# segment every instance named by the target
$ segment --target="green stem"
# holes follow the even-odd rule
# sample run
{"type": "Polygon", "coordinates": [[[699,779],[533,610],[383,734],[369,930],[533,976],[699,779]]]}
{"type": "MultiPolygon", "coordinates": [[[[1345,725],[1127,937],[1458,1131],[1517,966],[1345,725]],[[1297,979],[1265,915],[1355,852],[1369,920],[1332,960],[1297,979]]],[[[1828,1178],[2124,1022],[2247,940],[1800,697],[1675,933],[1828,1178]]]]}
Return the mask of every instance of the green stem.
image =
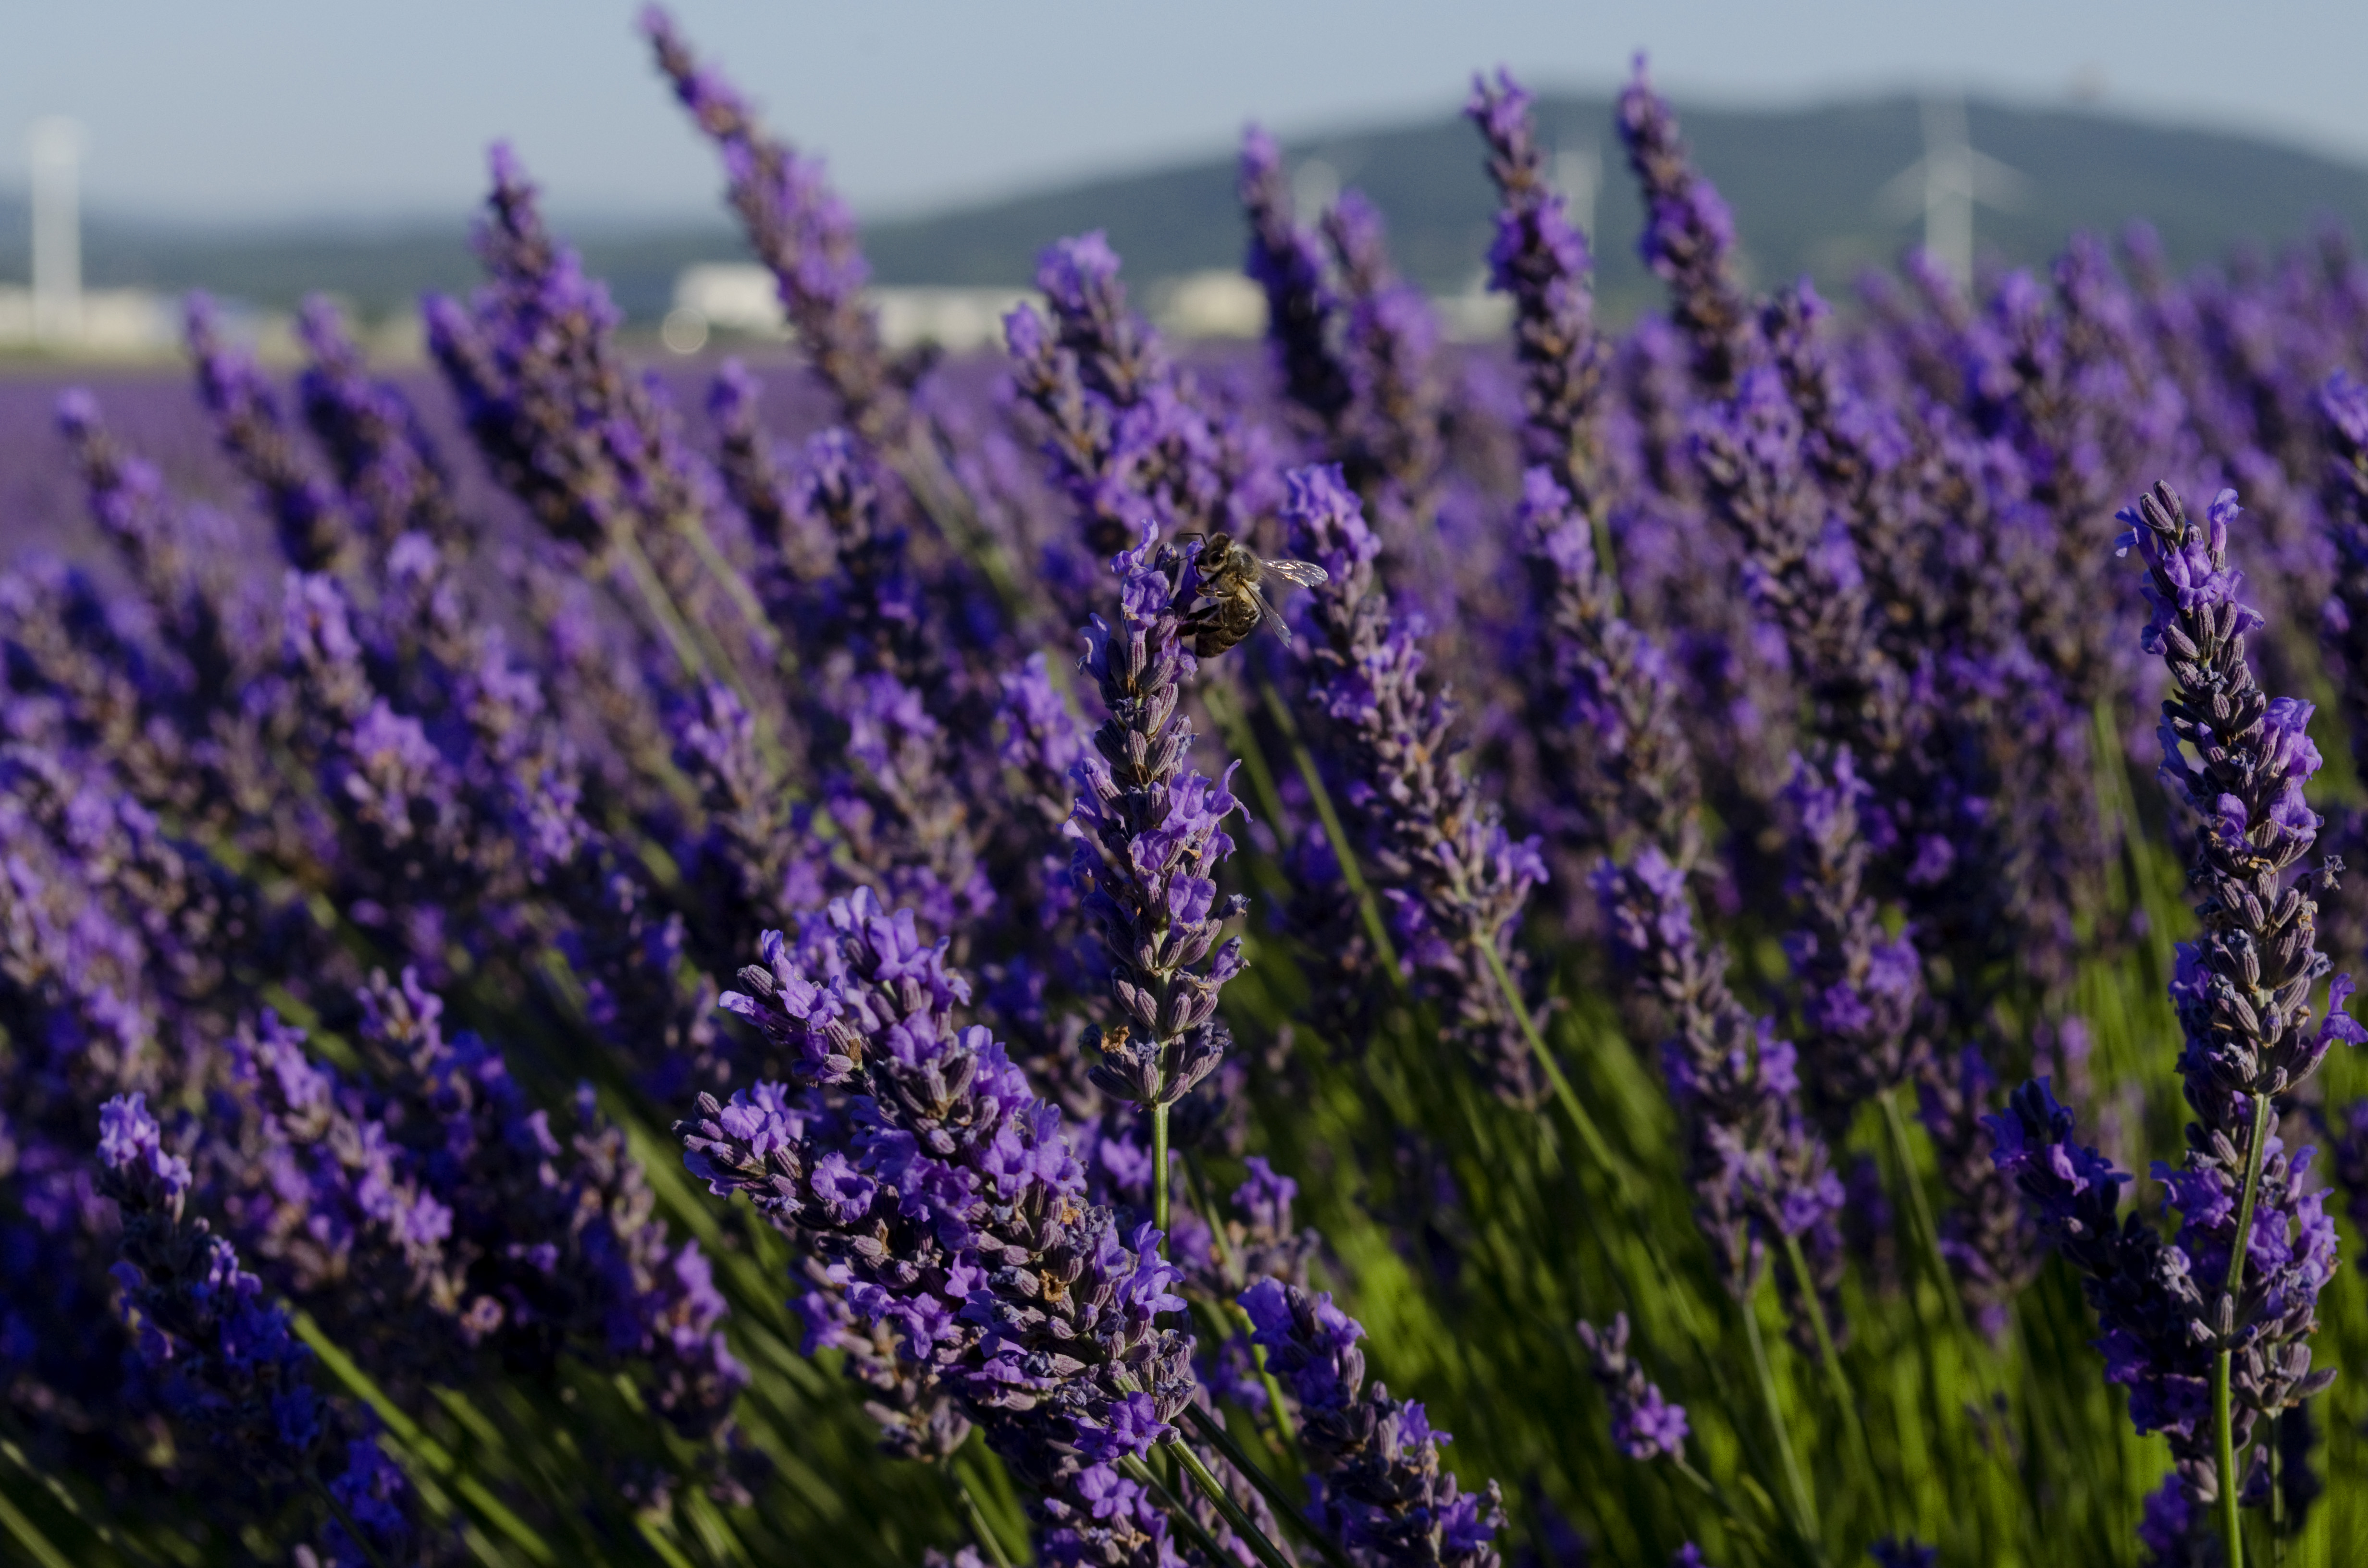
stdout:
{"type": "MultiPolygon", "coordinates": [[[[407,1455],[438,1481],[448,1481],[477,1521],[504,1536],[538,1564],[555,1565],[559,1560],[551,1547],[404,1411],[324,1333],[307,1312],[297,1312],[291,1324],[327,1371],[380,1417],[397,1453],[398,1462],[407,1455]]],[[[406,1464],[416,1485],[423,1479],[406,1464]]]]}
{"type": "Polygon", "coordinates": [[[1535,1025],[1515,981],[1493,942],[1484,939],[1474,944],[1483,954],[1527,1042],[1580,1142],[1593,1160],[1611,1176],[1624,1204],[1630,1198],[1630,1176],[1625,1165],[1611,1149],[1589,1113],[1586,1110],[1535,1025]]]}
{"type": "Polygon", "coordinates": [[[1169,1105],[1163,1101],[1150,1107],[1152,1142],[1154,1224],[1161,1236],[1160,1249],[1164,1256],[1169,1221],[1168,1127],[1169,1105]]]}
{"type": "Polygon", "coordinates": [[[702,520],[695,516],[677,520],[677,531],[688,540],[708,574],[731,600],[747,630],[768,655],[778,656],[781,650],[780,639],[744,574],[723,555],[702,520]]]}
{"type": "Polygon", "coordinates": [[[1590,505],[1588,511],[1591,537],[1607,608],[1612,617],[1623,616],[1623,598],[1618,576],[1614,540],[1604,507],[1590,505]]]}
{"type": "Polygon", "coordinates": [[[2217,1504],[2226,1568],[2243,1568],[2243,1547],[2240,1505],[2236,1479],[2232,1390],[2232,1353],[2225,1348],[2214,1356],[2213,1384],[2214,1440],[2219,1494],[2217,1504]]]}
{"type": "MultiPolygon", "coordinates": [[[[2226,1568],[2244,1568],[2237,1456],[2235,1446],[2232,1390],[2233,1353],[2225,1344],[2214,1357],[2214,1440],[2219,1485],[2219,1513],[2226,1568]]],[[[2228,1331],[2232,1335],[2243,1282],[2245,1256],[2257,1202],[2271,1108],[2271,1096],[2257,1092],[2250,1096],[2252,1115],[2242,1189],[2226,1278],[2228,1331]]]]}
{"type": "Polygon", "coordinates": [[[884,446],[889,460],[917,503],[952,546],[978,567],[1014,625],[1026,627],[1038,611],[1039,606],[1020,582],[1000,545],[980,523],[961,487],[948,469],[934,424],[916,416],[905,440],[884,446]]]}
{"type": "Polygon", "coordinates": [[[0,1526],[40,1568],[73,1568],[70,1561],[51,1543],[28,1517],[20,1511],[5,1493],[0,1493],[0,1526]]]}
{"type": "MultiPolygon", "coordinates": [[[[1525,1039],[1588,1155],[1611,1179],[1614,1198],[1664,1288],[1665,1298],[1675,1310],[1682,1333],[1698,1343],[1701,1329],[1667,1259],[1659,1248],[1651,1221],[1633,1184],[1629,1166],[1611,1149],[1553,1055],[1522,1001],[1519,987],[1493,943],[1478,943],[1509,1006],[1520,1022],[1525,1039]]],[[[1611,1257],[1609,1244],[1598,1232],[1598,1238],[1611,1257]]]]}
{"type": "MultiPolygon", "coordinates": [[[[1990,1349],[1971,1323],[1960,1287],[1941,1249],[1937,1222],[1928,1195],[1917,1176],[1905,1112],[1900,1105],[1896,1087],[1884,1090],[1878,1096],[1894,1157],[1898,1168],[1898,1185],[1907,1197],[1918,1252],[1931,1276],[1975,1381],[1986,1412],[1998,1392],[1990,1349]]],[[[2007,1451],[2002,1444],[1996,1450],[2002,1458],[2007,1451]]]]}
{"type": "MultiPolygon", "coordinates": [[[[1998,1378],[1991,1351],[1977,1335],[1966,1312],[1962,1291],[1940,1247],[1937,1223],[1927,1194],[1918,1176],[1905,1114],[1895,1085],[1878,1094],[1899,1190],[1906,1194],[1915,1247],[1932,1280],[1975,1386],[1980,1422],[1993,1420],[1998,1407],[1998,1378]]],[[[1964,1415],[1963,1405],[1953,1407],[1944,1395],[1936,1357],[1929,1354],[1920,1358],[1924,1393],[1938,1432],[1964,1415]]],[[[1984,1449],[2012,1475],[2011,1448],[2003,1442],[1984,1444],[1984,1449]]],[[[1919,1329],[1929,1321],[1921,1296],[1911,1291],[1919,1329]]],[[[1980,1523],[1987,1538],[1991,1519],[1986,1507],[1980,1523]]]]}
{"type": "Polygon", "coordinates": [[[1677,1472],[1712,1502],[1718,1510],[1727,1527],[1766,1554],[1766,1536],[1758,1525],[1742,1515],[1728,1494],[1717,1482],[1696,1469],[1680,1451],[1670,1456],[1670,1465],[1677,1472]]]}
{"type": "Polygon", "coordinates": [[[1751,1355],[1757,1384],[1776,1446],[1793,1508],[1794,1529],[1804,1540],[1817,1548],[1822,1534],[1814,1502],[1790,1438],[1756,1309],[1756,1293],[1738,1302],[1751,1355]]]}
{"type": "MultiPolygon", "coordinates": [[[[51,1473],[35,1466],[22,1449],[5,1437],[0,1437],[0,1457],[51,1499],[53,1504],[103,1543],[120,1552],[127,1552],[143,1563],[157,1564],[161,1561],[137,1541],[127,1539],[101,1518],[94,1517],[92,1513],[65,1483],[51,1473]]],[[[16,1527],[10,1520],[20,1521],[33,1535],[25,1542],[27,1551],[37,1554],[48,1543],[27,1516],[15,1512],[5,1489],[0,1489],[0,1524],[13,1530],[16,1527]]],[[[61,1557],[55,1561],[59,1568],[70,1568],[61,1557]]]]}
{"type": "Polygon", "coordinates": [[[667,1568],[695,1568],[688,1557],[670,1540],[655,1521],[637,1511],[633,1517],[637,1532],[667,1568]]]}
{"type": "Polygon", "coordinates": [[[2266,1449],[2270,1476],[2269,1500],[2271,1514],[2271,1543],[2272,1568],[2283,1568],[2285,1553],[2285,1530],[2286,1521],[2283,1485],[2282,1446],[2281,1442],[2283,1414],[2282,1410],[2271,1417],[2266,1442],[2266,1449]]]}
{"type": "MultiPolygon", "coordinates": [[[[1308,1467],[1298,1448],[1295,1431],[1286,1410],[1281,1384],[1268,1363],[1265,1351],[1253,1338],[1249,1349],[1269,1399],[1269,1408],[1281,1456],[1303,1472],[1308,1467]]],[[[1221,1267],[1231,1268],[1231,1255],[1223,1229],[1215,1221],[1198,1157],[1188,1152],[1183,1160],[1189,1197],[1210,1228],[1212,1252],[1221,1267]]],[[[1223,1335],[1235,1324],[1255,1335],[1255,1325],[1236,1298],[1212,1303],[1220,1315],[1213,1325],[1223,1335]]]]}
{"type": "Polygon", "coordinates": [[[664,585],[637,541],[620,528],[612,535],[617,557],[623,563],[626,575],[686,674],[711,679],[713,674],[688,626],[682,620],[664,585]]]}
{"type": "Polygon", "coordinates": [[[1224,1563],[1233,1560],[1182,1502],[1139,1457],[1126,1456],[1118,1460],[1120,1469],[1148,1490],[1183,1532],[1190,1537],[1212,1563],[1224,1563]]]}
{"type": "Polygon", "coordinates": [[[1784,1239],[1785,1252],[1818,1347],[1820,1365],[1870,1483],[1879,1472],[1862,1423],[1856,1398],[1841,1363],[1826,1313],[1798,1236],[1787,1234],[1784,1239]]]}
{"type": "MultiPolygon", "coordinates": [[[[1269,1400],[1269,1414],[1286,1456],[1303,1471],[1306,1468],[1304,1456],[1300,1449],[1295,1427],[1285,1406],[1281,1384],[1271,1367],[1265,1348],[1252,1342],[1252,1353],[1269,1400]]],[[[1250,1326],[1246,1310],[1235,1302],[1235,1310],[1246,1326],[1250,1326]]]]}
{"type": "Polygon", "coordinates": [[[1189,1446],[1179,1440],[1172,1445],[1173,1451],[1194,1482],[1225,1518],[1230,1527],[1267,1568],[1295,1568],[1289,1559],[1254,1523],[1189,1446]]]}
{"type": "Polygon", "coordinates": [[[944,1470],[951,1482],[965,1513],[973,1534],[998,1568],[1014,1568],[1014,1564],[998,1536],[989,1527],[982,1508],[968,1483],[948,1455],[944,1470]]]}
{"type": "Polygon", "coordinates": [[[1194,1404],[1186,1406],[1185,1419],[1219,1451],[1260,1494],[1276,1511],[1278,1518],[1297,1527],[1297,1531],[1337,1568],[1354,1568],[1338,1544],[1304,1517],[1304,1505],[1289,1498],[1281,1486],[1255,1463],[1216,1417],[1194,1404]]]}
{"type": "Polygon", "coordinates": [[[1926,1193],[1917,1176],[1905,1115],[1900,1106],[1896,1087],[1884,1089],[1877,1096],[1898,1172],[1899,1185],[1906,1196],[1919,1254],[1932,1278],[1957,1335],[1970,1353],[1977,1349],[1959,1288],[1940,1248],[1937,1224],[1926,1193]]]}
{"type": "Polygon", "coordinates": [[[1345,881],[1359,903],[1360,913],[1381,966],[1402,991],[1406,984],[1377,901],[1365,879],[1350,841],[1313,756],[1301,734],[1282,696],[1270,680],[1260,681],[1260,697],[1269,717],[1282,734],[1332,846],[1345,881]]]}

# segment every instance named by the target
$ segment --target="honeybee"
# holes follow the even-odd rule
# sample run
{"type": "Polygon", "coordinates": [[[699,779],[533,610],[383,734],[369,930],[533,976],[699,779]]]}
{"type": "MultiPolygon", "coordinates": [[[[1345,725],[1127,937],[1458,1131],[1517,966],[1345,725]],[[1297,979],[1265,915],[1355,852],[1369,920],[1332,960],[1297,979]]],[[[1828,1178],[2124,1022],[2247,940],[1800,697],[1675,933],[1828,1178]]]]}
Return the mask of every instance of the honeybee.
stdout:
{"type": "Polygon", "coordinates": [[[1223,531],[1208,533],[1197,563],[1200,595],[1206,600],[1183,618],[1182,629],[1192,636],[1194,655],[1206,659],[1222,653],[1248,637],[1263,620],[1287,643],[1291,641],[1290,630],[1262,593],[1261,585],[1269,576],[1307,588],[1328,582],[1328,574],[1319,565],[1298,560],[1260,558],[1223,531]]]}

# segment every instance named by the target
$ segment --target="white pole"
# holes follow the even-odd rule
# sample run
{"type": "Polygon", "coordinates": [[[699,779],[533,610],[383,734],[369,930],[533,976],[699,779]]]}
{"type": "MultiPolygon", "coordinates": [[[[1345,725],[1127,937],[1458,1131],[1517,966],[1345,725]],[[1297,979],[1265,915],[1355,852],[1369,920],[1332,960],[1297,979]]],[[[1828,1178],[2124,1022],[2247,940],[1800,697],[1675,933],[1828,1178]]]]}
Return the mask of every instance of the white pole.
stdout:
{"type": "Polygon", "coordinates": [[[1946,268],[1962,294],[1969,294],[1973,283],[1975,176],[1964,101],[1961,96],[1934,94],[1923,98],[1922,114],[1925,142],[1925,249],[1946,268]]]}
{"type": "Polygon", "coordinates": [[[70,343],[79,339],[82,328],[82,284],[78,199],[78,171],[83,144],[82,128],[72,119],[52,116],[34,121],[28,137],[31,207],[33,322],[36,337],[44,342],[70,343]]]}
{"type": "Polygon", "coordinates": [[[1594,146],[1561,149],[1554,156],[1553,184],[1565,199],[1566,214],[1571,222],[1593,244],[1596,210],[1601,177],[1600,154],[1594,146]]]}

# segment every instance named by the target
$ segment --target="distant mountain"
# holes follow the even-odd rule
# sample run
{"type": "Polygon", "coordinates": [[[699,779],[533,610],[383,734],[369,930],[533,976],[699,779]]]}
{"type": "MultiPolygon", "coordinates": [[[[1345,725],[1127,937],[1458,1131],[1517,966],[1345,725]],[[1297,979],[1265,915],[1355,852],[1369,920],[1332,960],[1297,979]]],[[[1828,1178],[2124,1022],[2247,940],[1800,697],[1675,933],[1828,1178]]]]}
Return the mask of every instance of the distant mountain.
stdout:
{"type": "MultiPolygon", "coordinates": [[[[2327,217],[2368,235],[2368,169],[2248,135],[2140,122],[2090,110],[2031,108],[1978,100],[1967,106],[1971,144],[2027,178],[2017,210],[1979,213],[1980,247],[2013,263],[2044,261],[2078,227],[2112,232],[2135,216],[2151,219],[2180,267],[2219,259],[2239,245],[2288,244],[2327,217]]],[[[1886,262],[1920,232],[1915,222],[1878,210],[1877,193],[1923,153],[1919,106],[1905,97],[1801,109],[1680,108],[1696,157],[1735,209],[1750,273],[1762,284],[1808,271],[1834,289],[1865,264],[1886,262]]],[[[1230,156],[1209,156],[866,228],[865,244],[882,283],[1020,285],[1047,241],[1091,228],[1104,228],[1138,280],[1238,265],[1243,242],[1230,156]]],[[[205,229],[94,217],[85,241],[93,286],[202,287],[278,308],[317,288],[339,293],[375,315],[404,308],[423,289],[464,289],[477,277],[462,214],[444,222],[205,229]]],[[[1474,281],[1489,236],[1490,196],[1471,128],[1447,116],[1298,140],[1285,149],[1295,165],[1315,163],[1372,199],[1388,219],[1400,266],[1430,290],[1452,293],[1474,281]]],[[[1537,104],[1545,144],[1598,162],[1598,283],[1611,313],[1625,316],[1654,295],[1634,252],[1642,216],[1603,97],[1552,96],[1537,104]]],[[[720,213],[712,225],[577,225],[573,236],[634,318],[663,312],[676,271],[693,261],[744,257],[746,249],[720,213]]],[[[23,275],[22,203],[0,201],[0,278],[23,275]]]]}
{"type": "MultiPolygon", "coordinates": [[[[2150,219],[2181,267],[2221,258],[2241,244],[2290,243],[2328,216],[2368,235],[2368,169],[2241,134],[2143,123],[2091,111],[2024,108],[1977,100],[1967,107],[1971,145],[2026,176],[2017,211],[1978,213],[1979,247],[2014,263],[2044,260],[2078,228],[2113,232],[2136,216],[2150,219]]],[[[1761,284],[1811,272],[1825,285],[1842,285],[1865,264],[1891,261],[1921,226],[1878,211],[1878,193],[1923,153],[1921,109],[1907,97],[1804,109],[1679,109],[1696,159],[1734,209],[1749,270],[1761,284]]],[[[883,280],[1002,283],[1027,279],[1036,250],[1050,237],[1103,228],[1134,276],[1144,278],[1239,264],[1243,240],[1230,159],[1211,158],[870,228],[865,245],[883,280]]],[[[1461,120],[1440,119],[1303,140],[1286,148],[1293,163],[1315,159],[1367,195],[1387,217],[1400,267],[1433,291],[1456,291],[1478,274],[1489,238],[1491,204],[1475,132],[1461,120]]],[[[1537,103],[1543,142],[1598,162],[1598,285],[1612,309],[1634,308],[1651,283],[1634,255],[1643,215],[1605,97],[1547,97],[1537,103]]]]}

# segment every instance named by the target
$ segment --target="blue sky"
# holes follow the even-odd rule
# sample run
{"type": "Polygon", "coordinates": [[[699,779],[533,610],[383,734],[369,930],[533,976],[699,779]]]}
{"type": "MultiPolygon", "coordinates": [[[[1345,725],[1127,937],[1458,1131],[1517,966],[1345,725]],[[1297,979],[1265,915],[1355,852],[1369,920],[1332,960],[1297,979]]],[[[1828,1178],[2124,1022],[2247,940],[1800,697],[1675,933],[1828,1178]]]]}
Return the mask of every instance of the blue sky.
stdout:
{"type": "MultiPolygon", "coordinates": [[[[1641,46],[1676,94],[1778,103],[1937,84],[2062,102],[2080,82],[2123,113],[2254,130],[2368,163],[2368,0],[2203,5],[2195,0],[1206,0],[1155,5],[1128,0],[839,0],[830,5],[681,0],[677,13],[702,49],[720,57],[784,132],[828,156],[837,179],[864,212],[906,210],[1224,146],[1253,115],[1285,131],[1445,108],[1474,66],[1508,62],[1536,84],[1608,85],[1641,46]]],[[[22,179],[22,127],[38,114],[66,113],[87,128],[89,199],[116,211],[219,219],[451,212],[474,198],[488,139],[511,136],[564,210],[640,217],[712,211],[714,168],[650,74],[625,2],[608,0],[75,0],[73,5],[18,2],[0,34],[0,184],[22,179]]]]}

